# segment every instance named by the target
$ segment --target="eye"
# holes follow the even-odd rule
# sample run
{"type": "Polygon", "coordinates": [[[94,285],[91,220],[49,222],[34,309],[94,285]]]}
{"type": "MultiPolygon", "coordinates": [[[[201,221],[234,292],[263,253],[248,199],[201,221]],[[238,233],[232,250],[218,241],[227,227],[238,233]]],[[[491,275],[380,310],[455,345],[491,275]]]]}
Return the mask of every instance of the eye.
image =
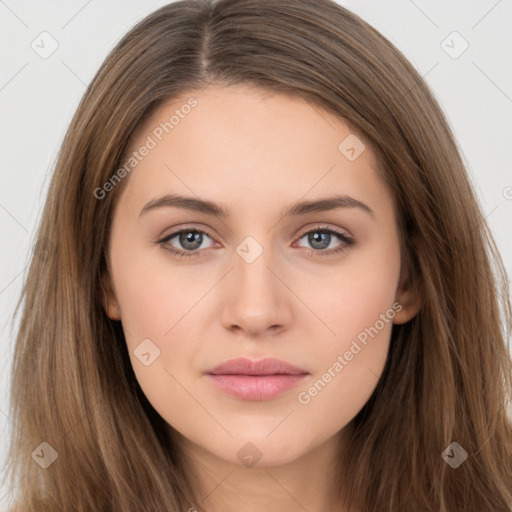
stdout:
{"type": "Polygon", "coordinates": [[[209,234],[202,230],[194,228],[185,228],[170,234],[157,242],[167,252],[179,257],[192,257],[200,255],[199,249],[203,248],[204,237],[212,238],[209,234]],[[168,243],[176,237],[177,241],[185,250],[176,249],[168,243]]]}
{"type": "Polygon", "coordinates": [[[318,225],[316,229],[310,230],[301,235],[300,239],[307,237],[307,242],[316,250],[308,251],[310,255],[323,257],[340,253],[346,250],[355,243],[355,240],[346,233],[339,231],[336,229],[325,226],[318,225]],[[331,244],[336,238],[342,242],[337,248],[327,250],[331,244]]]}

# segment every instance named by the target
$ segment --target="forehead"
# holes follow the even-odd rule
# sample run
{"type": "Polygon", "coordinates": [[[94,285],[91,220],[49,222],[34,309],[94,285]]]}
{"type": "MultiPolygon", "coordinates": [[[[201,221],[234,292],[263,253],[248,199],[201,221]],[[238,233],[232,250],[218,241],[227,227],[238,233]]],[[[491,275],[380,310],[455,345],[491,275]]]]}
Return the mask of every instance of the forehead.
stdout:
{"type": "Polygon", "coordinates": [[[229,204],[233,203],[250,208],[268,203],[269,197],[287,202],[339,192],[364,197],[368,201],[379,199],[387,192],[376,171],[377,162],[371,149],[340,118],[300,98],[274,93],[244,85],[225,87],[211,86],[199,91],[191,91],[163,104],[151,114],[137,130],[125,159],[138,152],[127,184],[126,199],[138,204],[162,193],[185,192],[229,204]]]}

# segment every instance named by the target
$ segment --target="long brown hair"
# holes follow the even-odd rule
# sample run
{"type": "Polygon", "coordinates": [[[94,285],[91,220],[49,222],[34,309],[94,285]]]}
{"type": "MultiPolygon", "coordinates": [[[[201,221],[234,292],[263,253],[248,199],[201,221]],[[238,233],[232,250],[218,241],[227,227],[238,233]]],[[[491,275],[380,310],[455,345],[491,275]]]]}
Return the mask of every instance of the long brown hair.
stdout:
{"type": "Polygon", "coordinates": [[[390,42],[357,16],[330,0],[182,0],[160,8],[137,24],[113,49],[86,90],[62,145],[38,230],[37,245],[16,311],[23,305],[13,363],[11,419],[15,423],[7,467],[18,511],[181,511],[200,505],[179,444],[178,433],[170,429],[145,398],[132,371],[120,322],[109,320],[102,307],[102,279],[107,275],[106,250],[113,207],[128,177],[99,200],[96,192],[117,172],[137,126],[163,102],[214,83],[225,85],[245,83],[273,92],[297,96],[340,117],[376,151],[380,173],[393,192],[402,238],[402,263],[423,301],[419,313],[406,324],[393,326],[388,362],[372,397],[354,419],[354,434],[339,467],[339,499],[366,511],[506,512],[512,505],[512,424],[506,408],[512,395],[512,364],[506,343],[511,331],[511,309],[506,272],[472,189],[451,130],[424,80],[390,42]],[[446,461],[460,450],[454,441],[467,452],[467,459],[455,469],[446,461]],[[34,462],[44,451],[54,457],[59,457],[45,469],[34,462]]]}

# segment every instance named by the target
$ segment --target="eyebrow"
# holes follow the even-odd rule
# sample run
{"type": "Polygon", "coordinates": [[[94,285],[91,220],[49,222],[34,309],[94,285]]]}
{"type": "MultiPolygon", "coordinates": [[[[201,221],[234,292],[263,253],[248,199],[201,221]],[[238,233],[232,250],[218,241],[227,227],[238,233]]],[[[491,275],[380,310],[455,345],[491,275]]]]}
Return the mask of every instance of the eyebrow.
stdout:
{"type": "MultiPolygon", "coordinates": [[[[153,199],[146,203],[139,214],[139,218],[148,212],[155,209],[165,207],[174,207],[189,210],[223,218],[227,218],[231,216],[231,209],[223,205],[207,200],[191,197],[182,196],[177,194],[168,194],[157,199],[153,199]]],[[[329,211],[339,208],[359,208],[373,217],[375,217],[373,210],[366,204],[348,195],[336,195],[331,197],[308,201],[299,202],[287,208],[281,212],[281,218],[289,216],[299,216],[308,214],[308,213],[329,211]]]]}

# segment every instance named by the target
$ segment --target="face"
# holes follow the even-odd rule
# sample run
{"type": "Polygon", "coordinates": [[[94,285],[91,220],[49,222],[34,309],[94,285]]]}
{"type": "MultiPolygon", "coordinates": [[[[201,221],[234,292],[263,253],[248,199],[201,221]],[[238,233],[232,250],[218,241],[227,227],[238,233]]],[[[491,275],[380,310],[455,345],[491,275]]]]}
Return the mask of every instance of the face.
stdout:
{"type": "Polygon", "coordinates": [[[376,171],[377,163],[372,152],[340,119],[299,99],[266,93],[248,86],[214,87],[185,95],[161,107],[139,128],[129,152],[134,159],[114,212],[109,251],[108,299],[104,303],[108,316],[122,322],[133,369],[142,389],[157,412],[190,442],[213,455],[236,464],[246,464],[248,455],[263,466],[287,463],[330,440],[345,429],[371,396],[386,363],[392,325],[410,320],[418,307],[401,287],[399,237],[392,196],[376,171]],[[240,357],[255,361],[274,357],[299,369],[299,375],[274,375],[285,371],[282,367],[254,366],[252,371],[236,366],[213,377],[210,373],[217,365],[240,357]]]}

